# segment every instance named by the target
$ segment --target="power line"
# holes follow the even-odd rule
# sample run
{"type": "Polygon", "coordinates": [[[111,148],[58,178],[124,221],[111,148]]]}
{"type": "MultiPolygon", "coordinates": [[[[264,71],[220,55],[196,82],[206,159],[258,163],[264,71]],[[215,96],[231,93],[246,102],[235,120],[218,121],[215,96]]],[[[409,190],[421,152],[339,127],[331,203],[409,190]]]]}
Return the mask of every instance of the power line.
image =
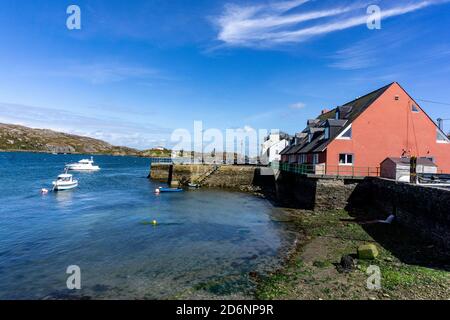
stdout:
{"type": "Polygon", "coordinates": [[[440,102],[430,100],[418,99],[418,101],[429,103],[435,104],[446,105],[450,106],[450,103],[440,102]]]}

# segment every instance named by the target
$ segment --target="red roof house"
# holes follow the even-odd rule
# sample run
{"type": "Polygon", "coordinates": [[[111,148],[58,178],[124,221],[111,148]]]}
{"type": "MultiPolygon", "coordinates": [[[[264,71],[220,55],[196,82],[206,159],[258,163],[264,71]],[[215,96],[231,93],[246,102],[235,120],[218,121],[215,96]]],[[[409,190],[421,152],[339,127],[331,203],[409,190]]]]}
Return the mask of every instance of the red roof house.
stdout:
{"type": "Polygon", "coordinates": [[[296,135],[296,141],[281,152],[283,163],[310,165],[317,172],[323,174],[344,174],[362,176],[377,175],[382,161],[389,157],[407,157],[412,156],[431,159],[438,167],[439,172],[450,173],[450,140],[420,106],[398,83],[395,82],[357,99],[338,107],[331,111],[322,113],[317,119],[309,120],[307,126],[301,133],[296,135]]]}

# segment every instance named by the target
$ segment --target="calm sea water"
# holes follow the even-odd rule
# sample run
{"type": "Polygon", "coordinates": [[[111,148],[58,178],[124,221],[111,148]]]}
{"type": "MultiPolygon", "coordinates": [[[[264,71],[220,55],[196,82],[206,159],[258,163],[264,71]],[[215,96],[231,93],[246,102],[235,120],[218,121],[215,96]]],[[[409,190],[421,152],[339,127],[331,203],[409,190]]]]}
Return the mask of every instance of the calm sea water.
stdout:
{"type": "Polygon", "coordinates": [[[265,272],[276,268],[287,245],[292,242],[292,235],[283,223],[276,222],[273,217],[280,213],[267,202],[247,194],[222,191],[203,190],[157,196],[153,192],[158,185],[148,180],[149,160],[140,158],[96,156],[95,160],[103,169],[98,173],[74,173],[80,184],[76,190],[41,195],[39,191],[45,187],[51,189],[51,181],[62,172],[64,164],[82,159],[87,156],[17,153],[0,153],[0,299],[29,299],[87,297],[98,299],[141,299],[243,297],[251,292],[253,286],[248,273],[252,271],[265,272]],[[66,289],[66,269],[70,264],[81,267],[82,290],[74,292],[66,289]],[[154,219],[161,223],[156,227],[147,224],[154,219]]]}

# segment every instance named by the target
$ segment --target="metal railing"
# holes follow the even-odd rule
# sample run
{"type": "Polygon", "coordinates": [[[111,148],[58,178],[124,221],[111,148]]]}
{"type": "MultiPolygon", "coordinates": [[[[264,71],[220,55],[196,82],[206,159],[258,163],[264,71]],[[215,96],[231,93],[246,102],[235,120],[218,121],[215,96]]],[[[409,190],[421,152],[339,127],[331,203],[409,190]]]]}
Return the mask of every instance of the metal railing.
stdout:
{"type": "Polygon", "coordinates": [[[161,158],[153,157],[155,158],[150,158],[151,163],[170,164],[174,163],[173,162],[172,158],[161,158]]]}
{"type": "Polygon", "coordinates": [[[380,167],[358,167],[347,165],[330,165],[320,164],[316,165],[310,164],[299,164],[277,163],[272,163],[272,168],[291,173],[302,175],[314,175],[325,176],[348,177],[380,177],[380,167]]]}

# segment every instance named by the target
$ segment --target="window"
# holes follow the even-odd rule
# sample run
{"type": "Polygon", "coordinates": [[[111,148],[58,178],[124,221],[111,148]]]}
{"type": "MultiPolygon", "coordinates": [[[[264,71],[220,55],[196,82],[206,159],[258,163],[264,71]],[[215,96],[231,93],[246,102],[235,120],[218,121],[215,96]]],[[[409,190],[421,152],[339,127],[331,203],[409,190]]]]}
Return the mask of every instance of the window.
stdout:
{"type": "Polygon", "coordinates": [[[411,108],[412,112],[418,113],[419,112],[419,108],[414,104],[413,103],[411,108]]]}
{"type": "Polygon", "coordinates": [[[437,143],[450,143],[450,141],[440,129],[438,127],[437,132],[437,143]]]}
{"type": "Polygon", "coordinates": [[[311,133],[309,133],[308,138],[308,143],[311,143],[313,136],[313,134],[311,133]]]}
{"type": "Polygon", "coordinates": [[[423,159],[427,159],[434,163],[435,163],[435,157],[433,156],[425,156],[427,157],[423,157],[423,159]]]}
{"type": "Polygon", "coordinates": [[[301,154],[299,158],[299,163],[302,164],[306,163],[307,161],[307,159],[306,154],[301,154]]]}
{"type": "Polygon", "coordinates": [[[338,120],[340,119],[340,112],[338,109],[335,114],[335,119],[338,120]]]}
{"type": "Polygon", "coordinates": [[[339,157],[339,164],[342,165],[353,165],[354,158],[353,154],[340,154],[339,157]]]}
{"type": "Polygon", "coordinates": [[[337,138],[338,139],[344,140],[348,140],[352,139],[352,125],[351,125],[345,129],[337,138]]]}
{"type": "Polygon", "coordinates": [[[330,128],[328,127],[325,128],[324,139],[327,140],[330,138],[330,128]]]}
{"type": "Polygon", "coordinates": [[[319,154],[313,154],[313,163],[314,165],[319,163],[319,154]]]}
{"type": "Polygon", "coordinates": [[[344,138],[351,139],[352,137],[352,127],[350,127],[342,134],[342,138],[344,138]]]}

